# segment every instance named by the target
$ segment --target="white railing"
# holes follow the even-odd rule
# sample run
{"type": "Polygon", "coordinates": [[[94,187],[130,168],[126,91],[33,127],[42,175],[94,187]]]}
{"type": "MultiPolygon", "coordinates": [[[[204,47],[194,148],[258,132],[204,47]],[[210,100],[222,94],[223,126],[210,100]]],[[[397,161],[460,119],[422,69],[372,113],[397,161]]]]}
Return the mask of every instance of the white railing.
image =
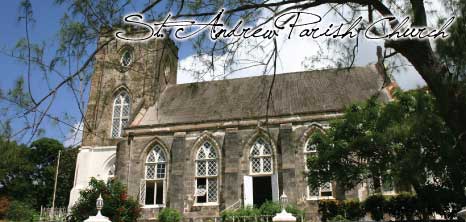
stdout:
{"type": "Polygon", "coordinates": [[[66,220],[67,212],[67,208],[47,208],[41,207],[41,213],[40,211],[39,221],[64,221],[66,220]]]}
{"type": "MultiPolygon", "coordinates": [[[[259,216],[229,216],[222,218],[222,222],[272,222],[272,218],[276,215],[261,215],[259,216]]],[[[298,222],[304,222],[304,217],[301,215],[292,215],[296,217],[298,222]]]]}

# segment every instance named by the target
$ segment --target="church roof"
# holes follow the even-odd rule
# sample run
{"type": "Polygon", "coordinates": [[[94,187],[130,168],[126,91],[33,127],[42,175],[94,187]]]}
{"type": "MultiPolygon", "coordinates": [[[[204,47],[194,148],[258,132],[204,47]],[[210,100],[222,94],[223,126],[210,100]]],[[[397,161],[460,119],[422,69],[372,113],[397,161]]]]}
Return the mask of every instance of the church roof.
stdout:
{"type": "MultiPolygon", "coordinates": [[[[132,125],[159,125],[231,120],[241,120],[262,118],[266,116],[268,94],[273,78],[270,74],[261,76],[173,85],[167,87],[156,104],[148,109],[137,123],[132,125]]],[[[365,100],[381,90],[383,83],[383,78],[377,71],[374,65],[363,67],[356,67],[349,69],[311,71],[277,74],[275,79],[269,106],[269,117],[286,116],[304,114],[339,112],[352,103],[365,100]]]]}

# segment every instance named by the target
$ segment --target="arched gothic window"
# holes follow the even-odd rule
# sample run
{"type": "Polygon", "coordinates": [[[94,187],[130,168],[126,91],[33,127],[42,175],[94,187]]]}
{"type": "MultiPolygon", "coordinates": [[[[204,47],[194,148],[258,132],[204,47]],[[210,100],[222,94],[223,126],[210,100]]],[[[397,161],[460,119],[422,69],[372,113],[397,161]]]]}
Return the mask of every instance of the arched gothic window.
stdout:
{"type": "Polygon", "coordinates": [[[130,104],[131,104],[129,95],[126,91],[122,90],[122,91],[118,93],[116,97],[114,98],[113,107],[112,129],[112,130],[111,134],[113,138],[117,138],[122,136],[122,131],[127,125],[129,120],[130,114],[130,104]]]}
{"type": "Polygon", "coordinates": [[[218,199],[218,158],[216,150],[210,142],[205,141],[202,145],[198,150],[196,154],[196,169],[195,188],[196,186],[195,197],[196,203],[217,203],[218,199]]]}
{"type": "MultiPolygon", "coordinates": [[[[333,195],[332,184],[329,182],[322,184],[319,188],[313,189],[308,185],[307,188],[307,199],[313,200],[333,198],[333,195]]],[[[307,162],[307,160],[309,156],[318,155],[317,151],[317,147],[318,145],[316,141],[312,137],[309,137],[305,144],[304,151],[304,156],[305,170],[308,171],[307,162]]]]}
{"type": "Polygon", "coordinates": [[[272,174],[273,170],[273,166],[272,151],[271,145],[264,139],[262,137],[258,137],[251,148],[250,153],[250,168],[251,174],[272,174]]]}
{"type": "Polygon", "coordinates": [[[140,189],[140,193],[139,197],[141,205],[150,206],[163,206],[165,203],[165,196],[167,172],[167,156],[166,154],[160,145],[155,145],[152,150],[148,154],[145,163],[144,179],[141,180],[140,189]]]}

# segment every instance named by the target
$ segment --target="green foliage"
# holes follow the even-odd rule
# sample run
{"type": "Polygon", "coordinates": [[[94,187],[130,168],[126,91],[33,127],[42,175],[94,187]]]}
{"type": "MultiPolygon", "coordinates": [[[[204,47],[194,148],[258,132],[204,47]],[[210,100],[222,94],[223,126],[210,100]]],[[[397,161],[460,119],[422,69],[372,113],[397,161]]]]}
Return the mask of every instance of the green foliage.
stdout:
{"type": "Polygon", "coordinates": [[[262,204],[259,208],[261,215],[274,215],[277,213],[281,212],[281,208],[280,203],[267,200],[266,202],[262,204]]]}
{"type": "Polygon", "coordinates": [[[297,206],[289,204],[285,208],[287,212],[292,214],[297,217],[297,221],[300,221],[301,218],[304,218],[304,211],[297,208],[297,206]]]}
{"type": "Polygon", "coordinates": [[[359,201],[353,200],[340,201],[334,200],[324,200],[319,202],[319,211],[322,221],[337,221],[341,219],[348,220],[356,221],[365,216],[365,212],[359,201]],[[340,219],[338,216],[344,217],[340,219]]]}
{"type": "Polygon", "coordinates": [[[249,206],[248,206],[235,210],[227,210],[222,212],[221,216],[224,222],[225,221],[233,221],[239,217],[246,217],[245,221],[247,222],[251,221],[249,222],[255,221],[254,218],[255,217],[260,216],[261,214],[260,210],[256,208],[249,206]]]}
{"type": "Polygon", "coordinates": [[[342,215],[338,215],[330,219],[331,222],[338,222],[347,221],[351,221],[349,220],[343,216],[342,215]]]}
{"type": "Polygon", "coordinates": [[[259,209],[252,207],[247,206],[239,209],[235,211],[237,217],[238,216],[259,216],[261,214],[259,209]]]}
{"type": "Polygon", "coordinates": [[[0,195],[8,197],[13,200],[25,202],[31,204],[35,203],[34,198],[33,191],[31,187],[32,182],[31,175],[34,169],[34,165],[29,161],[27,159],[30,154],[30,150],[25,146],[19,145],[15,142],[6,141],[1,139],[0,140],[0,195]]]}
{"type": "Polygon", "coordinates": [[[386,203],[384,196],[380,195],[372,195],[374,196],[369,196],[364,203],[364,208],[366,212],[370,213],[372,219],[378,221],[382,220],[385,211],[386,203]]]}
{"type": "Polygon", "coordinates": [[[7,96],[8,100],[9,100],[16,104],[20,108],[25,108],[29,107],[32,103],[31,97],[29,93],[25,90],[25,81],[23,77],[22,76],[16,80],[14,85],[12,89],[8,90],[7,96]]]}
{"type": "Polygon", "coordinates": [[[71,208],[71,214],[76,221],[82,221],[92,215],[95,215],[97,212],[95,204],[98,197],[101,194],[104,201],[104,206],[102,210],[102,214],[109,217],[111,221],[134,222],[140,215],[140,208],[137,201],[128,197],[126,187],[116,180],[112,180],[107,183],[92,178],[89,183],[89,187],[80,192],[80,196],[76,204],[71,208]]]}
{"type": "Polygon", "coordinates": [[[56,206],[63,207],[67,207],[69,202],[69,193],[73,187],[74,181],[74,177],[76,164],[76,160],[79,150],[78,148],[69,148],[62,151],[60,161],[60,165],[59,169],[58,180],[59,186],[57,186],[56,199],[56,206]]]}
{"type": "MultiPolygon", "coordinates": [[[[52,195],[54,187],[55,176],[58,156],[59,151],[64,151],[64,146],[60,142],[54,139],[48,138],[42,138],[35,141],[30,145],[31,151],[28,159],[35,166],[33,174],[31,176],[35,182],[33,186],[35,201],[35,208],[38,209],[42,206],[46,207],[50,207],[52,202],[52,195]]],[[[70,191],[68,190],[61,193],[57,193],[57,196],[67,195],[65,194],[70,191]]],[[[65,181],[60,181],[60,184],[64,182],[68,185],[65,187],[69,187],[69,181],[65,181]]],[[[58,206],[66,206],[66,203],[61,202],[58,206]]],[[[61,164],[65,163],[61,160],[61,164]]],[[[61,174],[62,172],[58,172],[61,174]]]]}
{"type": "MultiPolygon", "coordinates": [[[[279,203],[271,201],[267,201],[258,208],[253,207],[249,206],[244,207],[237,210],[227,210],[222,212],[221,216],[224,221],[233,221],[234,218],[245,217],[241,221],[245,220],[246,221],[256,221],[255,218],[261,216],[261,217],[266,216],[270,217],[270,219],[278,213],[281,212],[281,207],[279,203]]],[[[285,207],[287,212],[292,214],[297,217],[297,219],[299,222],[303,216],[304,218],[304,212],[293,205],[289,205],[285,207]]]]}
{"type": "Polygon", "coordinates": [[[6,217],[9,221],[32,221],[33,217],[35,213],[31,205],[18,201],[12,201],[7,212],[6,217]]]}
{"type": "Polygon", "coordinates": [[[374,98],[364,103],[352,105],[346,111],[343,118],[332,122],[329,130],[325,134],[317,133],[311,138],[316,142],[318,153],[308,160],[308,176],[310,185],[314,188],[327,181],[337,181],[346,189],[351,189],[356,185],[367,180],[373,180],[375,193],[381,193],[382,189],[388,185],[394,185],[398,191],[409,191],[412,187],[421,199],[441,199],[442,207],[437,206],[430,208],[444,209],[451,204],[460,205],[466,202],[463,189],[466,185],[466,181],[459,179],[466,177],[466,156],[462,154],[461,146],[456,146],[454,136],[441,117],[435,105],[437,101],[427,92],[420,90],[411,92],[396,92],[394,100],[386,104],[379,102],[374,98]],[[448,192],[456,193],[456,195],[443,195],[448,192]],[[435,198],[431,195],[440,195],[435,198]],[[436,190],[443,192],[430,192],[436,190]],[[381,184],[377,182],[382,180],[381,184]]]}
{"type": "MultiPolygon", "coordinates": [[[[453,76],[456,81],[460,80],[464,80],[464,77],[466,77],[466,61],[463,59],[466,58],[466,42],[465,44],[466,33],[464,32],[464,28],[466,25],[466,1],[462,0],[458,0],[454,6],[458,14],[454,22],[448,29],[449,34],[449,38],[436,40],[436,50],[443,62],[449,65],[450,70],[452,71],[453,76]]],[[[442,18],[442,22],[446,21],[442,18]]]]}
{"type": "Polygon", "coordinates": [[[59,172],[55,206],[60,207],[66,207],[68,203],[69,193],[73,185],[75,166],[78,149],[64,149],[63,145],[55,139],[43,138],[32,142],[31,148],[11,142],[0,139],[0,170],[0,195],[8,197],[15,200],[30,204],[34,209],[38,210],[42,206],[47,207],[51,206],[57,161],[58,151],[62,151],[59,172]]]}
{"type": "Polygon", "coordinates": [[[161,210],[158,216],[158,220],[161,222],[179,222],[182,218],[182,216],[180,212],[179,212],[175,209],[167,208],[165,208],[161,210]]]}
{"type": "MultiPolygon", "coordinates": [[[[450,219],[454,217],[453,212],[459,211],[459,206],[451,205],[447,206],[440,202],[431,201],[423,199],[411,193],[401,193],[394,196],[387,196],[377,195],[369,196],[365,201],[361,203],[357,201],[349,200],[342,201],[330,200],[319,201],[319,211],[322,221],[358,221],[368,213],[374,221],[382,221],[385,214],[395,218],[398,221],[408,221],[419,218],[426,220],[435,213],[443,215],[450,219]]],[[[448,196],[446,199],[450,199],[448,196]]]]}
{"type": "Polygon", "coordinates": [[[412,220],[416,214],[416,210],[419,208],[418,201],[417,197],[411,194],[407,193],[401,193],[401,194],[391,197],[388,202],[387,200],[386,209],[387,213],[394,217],[398,220],[412,220]]]}
{"type": "Polygon", "coordinates": [[[346,219],[353,221],[357,221],[364,217],[365,215],[366,214],[364,209],[360,202],[357,200],[347,200],[343,202],[343,203],[345,214],[344,213],[346,219]]]}
{"type": "Polygon", "coordinates": [[[324,201],[319,201],[319,207],[318,211],[321,217],[321,221],[325,222],[337,216],[338,215],[344,214],[344,208],[343,208],[339,206],[339,202],[335,200],[322,200],[324,201]]]}

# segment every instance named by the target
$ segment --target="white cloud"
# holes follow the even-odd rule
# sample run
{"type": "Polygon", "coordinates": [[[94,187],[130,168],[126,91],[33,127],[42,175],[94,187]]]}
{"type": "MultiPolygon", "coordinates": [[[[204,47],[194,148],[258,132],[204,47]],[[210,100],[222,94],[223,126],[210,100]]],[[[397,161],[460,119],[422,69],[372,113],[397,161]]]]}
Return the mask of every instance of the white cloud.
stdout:
{"type": "MultiPolygon", "coordinates": [[[[266,61],[273,49],[273,41],[269,40],[261,42],[259,47],[255,47],[260,39],[251,38],[244,41],[248,41],[246,46],[239,48],[235,55],[235,61],[239,63],[225,67],[226,55],[216,57],[214,62],[215,68],[214,72],[208,71],[211,64],[209,55],[200,56],[194,55],[189,56],[183,59],[179,62],[178,75],[178,83],[196,82],[195,73],[202,75],[201,81],[206,81],[214,79],[229,78],[236,78],[248,76],[263,75],[265,66],[260,66],[248,67],[252,65],[251,61],[266,61]],[[224,73],[228,73],[227,77],[224,73]]],[[[317,41],[309,38],[300,38],[294,37],[287,39],[287,35],[281,34],[277,39],[277,43],[279,50],[279,55],[277,65],[277,73],[282,73],[302,71],[306,69],[303,61],[312,56],[316,56],[323,59],[312,64],[314,69],[320,69],[328,67],[330,64],[322,55],[332,58],[335,52],[328,51],[325,44],[321,40],[317,41]]],[[[383,42],[379,41],[370,41],[361,36],[359,39],[359,46],[357,56],[354,64],[361,67],[377,61],[376,50],[377,45],[383,46],[383,42]]],[[[407,67],[409,68],[393,73],[393,75],[400,86],[404,89],[410,89],[425,85],[425,83],[418,73],[411,67],[407,67]]],[[[317,8],[313,8],[312,12],[323,16],[327,11],[327,6],[322,6],[317,8]]],[[[335,16],[329,14],[323,19],[326,23],[318,25],[323,27],[330,22],[336,22],[335,16]]],[[[267,70],[269,75],[271,70],[267,70]]]]}

